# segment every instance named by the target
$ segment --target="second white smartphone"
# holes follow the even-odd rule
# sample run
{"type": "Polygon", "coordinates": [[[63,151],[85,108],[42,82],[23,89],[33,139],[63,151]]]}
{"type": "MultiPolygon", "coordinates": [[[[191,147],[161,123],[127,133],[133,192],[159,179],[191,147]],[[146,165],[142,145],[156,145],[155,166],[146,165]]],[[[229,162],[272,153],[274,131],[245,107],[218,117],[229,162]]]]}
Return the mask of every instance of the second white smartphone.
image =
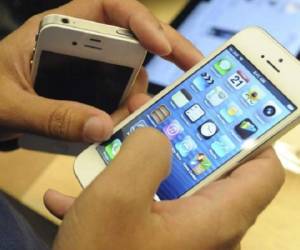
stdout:
{"type": "Polygon", "coordinates": [[[33,57],[32,74],[35,89],[38,94],[49,98],[63,100],[72,100],[91,105],[110,113],[116,110],[129,93],[145,58],[146,51],[129,31],[123,28],[90,21],[62,15],[51,14],[44,17],[41,23],[39,32],[36,38],[36,45],[33,57]]]}
{"type": "Polygon", "coordinates": [[[157,192],[158,198],[162,200],[174,199],[191,194],[200,187],[220,177],[257,153],[297,124],[300,115],[299,111],[300,101],[300,87],[294,80],[300,78],[300,63],[284,48],[268,34],[259,28],[249,28],[239,33],[214,53],[194,67],[174,83],[116,127],[112,139],[102,144],[93,144],[78,156],[75,162],[75,174],[84,188],[114,159],[121,147],[123,140],[137,129],[141,127],[153,127],[164,133],[172,143],[173,149],[172,169],[170,174],[161,184],[157,192]]]}

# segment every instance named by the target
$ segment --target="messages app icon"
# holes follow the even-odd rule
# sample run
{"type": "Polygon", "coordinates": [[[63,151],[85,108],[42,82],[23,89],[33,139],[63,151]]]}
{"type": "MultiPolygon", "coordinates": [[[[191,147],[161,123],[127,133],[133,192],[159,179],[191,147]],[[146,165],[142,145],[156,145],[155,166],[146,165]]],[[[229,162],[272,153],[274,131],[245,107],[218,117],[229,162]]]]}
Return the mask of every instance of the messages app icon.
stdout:
{"type": "Polygon", "coordinates": [[[226,75],[233,67],[233,65],[231,61],[225,58],[222,59],[218,61],[214,64],[214,69],[222,76],[226,75]]]}
{"type": "Polygon", "coordinates": [[[111,143],[106,146],[105,147],[105,151],[108,156],[110,160],[113,160],[118,153],[121,147],[122,143],[120,140],[121,139],[116,139],[111,142],[111,143]]]}

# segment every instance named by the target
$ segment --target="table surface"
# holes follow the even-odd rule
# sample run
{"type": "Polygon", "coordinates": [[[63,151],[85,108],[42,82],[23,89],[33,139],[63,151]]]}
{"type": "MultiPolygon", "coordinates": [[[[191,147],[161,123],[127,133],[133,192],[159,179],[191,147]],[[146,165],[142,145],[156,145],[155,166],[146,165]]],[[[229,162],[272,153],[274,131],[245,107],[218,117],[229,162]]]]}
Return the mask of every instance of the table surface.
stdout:
{"type": "MultiPolygon", "coordinates": [[[[59,223],[59,221],[49,214],[43,205],[42,198],[44,192],[50,188],[58,190],[69,195],[78,196],[81,190],[73,172],[73,164],[74,158],[69,156],[55,155],[21,149],[16,151],[7,153],[0,153],[0,169],[2,173],[0,176],[0,188],[13,196],[26,205],[54,222],[59,223]]],[[[287,171],[286,176],[286,181],[280,192],[272,203],[262,214],[258,219],[256,223],[249,231],[242,243],[242,249],[249,250],[300,250],[300,240],[299,238],[300,228],[300,199],[298,193],[300,189],[300,176],[287,171]]],[[[187,0],[167,0],[163,1],[147,0],[143,0],[144,4],[150,8],[154,14],[164,21],[169,22],[185,4],[187,0]]],[[[288,137],[297,145],[297,138],[300,138],[300,129],[288,137]]]]}

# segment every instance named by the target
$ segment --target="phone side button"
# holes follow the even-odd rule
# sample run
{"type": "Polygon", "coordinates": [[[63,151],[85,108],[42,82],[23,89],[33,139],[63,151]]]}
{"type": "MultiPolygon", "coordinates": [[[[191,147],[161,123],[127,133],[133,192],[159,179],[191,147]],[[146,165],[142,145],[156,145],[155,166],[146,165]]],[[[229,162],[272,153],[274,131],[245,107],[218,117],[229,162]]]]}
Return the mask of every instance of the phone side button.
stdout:
{"type": "Polygon", "coordinates": [[[129,37],[135,37],[133,35],[130,31],[123,29],[117,29],[116,32],[117,34],[129,37]]]}
{"type": "Polygon", "coordinates": [[[33,60],[35,55],[36,48],[34,47],[32,51],[31,57],[30,60],[30,64],[33,64],[33,60]]]}

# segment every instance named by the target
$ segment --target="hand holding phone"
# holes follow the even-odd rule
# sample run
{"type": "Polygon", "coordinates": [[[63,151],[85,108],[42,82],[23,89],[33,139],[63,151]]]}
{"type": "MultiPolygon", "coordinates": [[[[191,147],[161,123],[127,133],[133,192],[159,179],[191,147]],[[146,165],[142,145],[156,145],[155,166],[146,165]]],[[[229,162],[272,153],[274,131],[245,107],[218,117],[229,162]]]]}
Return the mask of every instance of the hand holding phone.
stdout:
{"type": "MultiPolygon", "coordinates": [[[[106,114],[93,107],[72,102],[43,98],[36,95],[34,90],[30,72],[30,62],[35,42],[34,38],[38,30],[39,24],[45,13],[33,17],[14,33],[2,40],[0,44],[1,90],[2,109],[0,113],[1,127],[1,140],[19,136],[19,133],[27,132],[76,141],[101,141],[111,134],[113,123],[117,123],[129,114],[126,105],[112,116],[113,120],[106,114]],[[85,127],[90,118],[96,118],[89,125],[85,127]]],[[[57,9],[49,11],[46,14],[62,14],[105,23],[104,17],[108,18],[109,23],[131,29],[145,48],[150,51],[159,55],[168,55],[170,59],[186,68],[190,67],[201,59],[200,55],[193,46],[167,25],[162,24],[164,28],[159,28],[160,22],[154,18],[143,5],[135,1],[126,2],[122,1],[89,1],[77,0],[69,3],[57,9]],[[129,17],[133,18],[131,22],[127,22],[129,17]],[[174,46],[179,49],[173,51],[174,46]],[[104,15],[103,9],[107,10],[104,15]],[[119,8],[120,3],[123,7],[119,8]]],[[[147,83],[143,74],[139,81],[129,96],[146,91],[147,83]]]]}
{"type": "Polygon", "coordinates": [[[272,199],[279,189],[283,182],[283,172],[280,163],[271,149],[258,156],[255,160],[250,161],[234,171],[225,179],[210,184],[190,197],[173,201],[153,202],[153,196],[162,180],[166,178],[171,170],[171,148],[167,138],[154,129],[139,129],[126,139],[120,152],[112,163],[94,181],[88,188],[84,190],[71,206],[70,199],[48,191],[45,201],[52,201],[51,211],[61,211],[62,207],[71,209],[64,215],[64,219],[59,231],[54,249],[106,249],[115,250],[119,249],[150,250],[157,249],[161,250],[170,249],[174,250],[235,249],[242,237],[255,220],[258,215],[272,199]],[[59,206],[56,200],[61,202],[64,198],[69,201],[68,206],[59,206]]]}
{"type": "Polygon", "coordinates": [[[75,162],[75,173],[81,184],[85,187],[115,158],[119,151],[125,138],[141,127],[153,127],[164,133],[169,139],[172,144],[172,172],[161,184],[157,192],[157,198],[161,200],[171,200],[190,195],[205,185],[221,177],[245,161],[253,157],[298,123],[300,115],[299,108],[300,102],[296,90],[298,86],[293,83],[300,73],[300,64],[292,55],[264,31],[258,28],[248,28],[237,35],[209,57],[198,64],[179,79],[175,83],[164,90],[151,101],[129,117],[115,128],[115,132],[111,139],[102,144],[94,144],[79,155],[75,162]]]}
{"type": "Polygon", "coordinates": [[[93,106],[110,114],[117,110],[118,107],[123,104],[132,89],[138,73],[140,70],[146,54],[146,51],[134,37],[132,33],[128,30],[120,27],[93,22],[68,16],[54,14],[45,16],[41,22],[40,29],[36,37],[36,44],[33,56],[32,73],[32,77],[37,94],[51,99],[76,101],[82,103],[93,106]]]}

